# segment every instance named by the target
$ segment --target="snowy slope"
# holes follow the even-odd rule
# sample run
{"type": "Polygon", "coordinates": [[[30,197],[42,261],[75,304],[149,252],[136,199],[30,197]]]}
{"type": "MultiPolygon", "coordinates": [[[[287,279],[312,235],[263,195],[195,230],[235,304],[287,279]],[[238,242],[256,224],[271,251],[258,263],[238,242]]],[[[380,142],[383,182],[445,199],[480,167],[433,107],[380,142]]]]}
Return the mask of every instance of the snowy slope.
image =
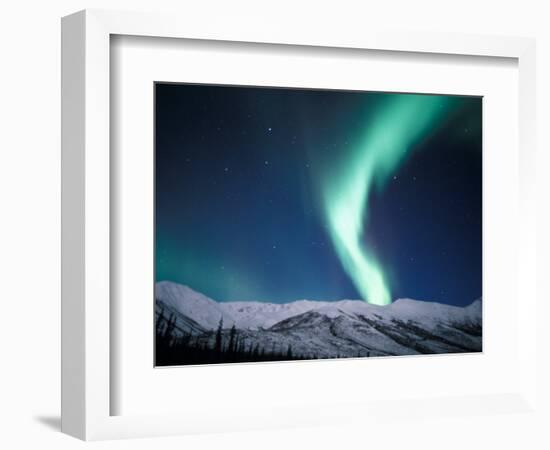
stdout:
{"type": "Polygon", "coordinates": [[[157,282],[155,288],[155,295],[157,302],[173,308],[181,314],[190,318],[206,329],[213,329],[217,327],[221,317],[223,317],[226,326],[231,326],[234,322],[232,316],[222,308],[220,304],[186,286],[167,281],[157,282]]]}
{"type": "MultiPolygon", "coordinates": [[[[465,308],[401,298],[388,306],[379,306],[356,300],[345,300],[333,302],[302,300],[284,304],[273,304],[257,302],[237,302],[219,303],[187,287],[169,282],[160,282],[156,288],[157,308],[165,306],[178,312],[178,322],[180,329],[186,329],[186,318],[207,330],[202,337],[207,345],[211,345],[219,320],[223,316],[224,328],[228,329],[234,324],[248,343],[257,344],[266,349],[283,349],[291,345],[295,354],[312,355],[316,357],[399,355],[425,353],[470,352],[481,351],[482,302],[480,298],[465,308]]],[[[195,334],[196,328],[188,330],[195,334]]]]}
{"type": "Polygon", "coordinates": [[[264,328],[268,328],[281,321],[293,316],[307,312],[320,306],[321,302],[302,300],[283,304],[277,304],[257,302],[229,302],[220,304],[221,308],[234,319],[238,328],[254,330],[264,328]]]}

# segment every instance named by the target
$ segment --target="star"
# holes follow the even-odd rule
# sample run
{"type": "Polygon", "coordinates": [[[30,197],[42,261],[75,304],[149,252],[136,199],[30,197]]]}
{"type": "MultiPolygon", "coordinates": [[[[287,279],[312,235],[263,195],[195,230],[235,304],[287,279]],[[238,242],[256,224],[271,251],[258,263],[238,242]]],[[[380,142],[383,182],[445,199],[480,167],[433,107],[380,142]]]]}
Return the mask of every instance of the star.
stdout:
{"type": "Polygon", "coordinates": [[[229,170],[228,166],[227,168],[226,166],[224,169],[225,172],[228,172],[229,170]]]}
{"type": "Polygon", "coordinates": [[[264,165],[269,165],[269,161],[267,160],[265,160],[264,163],[264,165]]]}
{"type": "Polygon", "coordinates": [[[268,127],[267,131],[270,132],[272,131],[272,128],[270,127],[268,127]]]}

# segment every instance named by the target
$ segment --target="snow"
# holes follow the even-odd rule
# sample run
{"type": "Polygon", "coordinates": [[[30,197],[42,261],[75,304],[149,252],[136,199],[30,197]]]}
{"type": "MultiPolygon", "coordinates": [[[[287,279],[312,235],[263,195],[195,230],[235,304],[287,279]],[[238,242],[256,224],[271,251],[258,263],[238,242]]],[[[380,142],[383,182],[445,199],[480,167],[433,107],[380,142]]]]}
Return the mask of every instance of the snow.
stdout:
{"type": "Polygon", "coordinates": [[[163,281],[156,284],[156,298],[191,318],[206,328],[216,329],[222,316],[224,321],[224,328],[228,328],[235,324],[237,328],[255,330],[268,328],[283,320],[311,311],[317,312],[330,318],[334,318],[344,315],[356,317],[364,316],[369,318],[390,320],[397,317],[401,320],[412,320],[420,323],[435,322],[452,323],[466,321],[473,322],[481,319],[481,298],[464,308],[431,302],[408,299],[399,299],[386,306],[372,305],[360,300],[344,300],[332,302],[324,301],[302,300],[280,304],[242,301],[219,303],[195,291],[187,286],[167,281],[163,281]]]}
{"type": "MultiPolygon", "coordinates": [[[[429,302],[406,299],[400,299],[387,306],[372,305],[360,300],[323,301],[303,300],[282,304],[255,302],[233,302],[219,303],[185,286],[165,281],[157,283],[156,290],[157,306],[164,304],[208,330],[215,330],[223,316],[224,329],[228,329],[234,324],[250,341],[259,343],[262,347],[269,348],[275,343],[282,348],[289,345],[298,352],[320,356],[357,356],[358,349],[371,355],[398,355],[424,353],[439,353],[481,350],[481,329],[482,299],[477,300],[465,308],[429,302]]],[[[180,327],[185,327],[185,320],[179,320],[180,327]]]]}
{"type": "Polygon", "coordinates": [[[234,318],[238,328],[245,329],[253,329],[268,328],[281,321],[293,316],[304,313],[313,309],[318,306],[319,302],[304,300],[300,300],[291,303],[279,304],[256,302],[234,302],[220,303],[221,308],[234,318]]]}
{"type": "Polygon", "coordinates": [[[168,306],[174,308],[182,314],[192,319],[202,326],[208,329],[215,329],[218,325],[219,321],[223,316],[224,326],[230,327],[235,321],[228,311],[224,310],[219,303],[197,292],[186,286],[167,281],[156,282],[155,293],[156,300],[164,303],[168,306]]]}

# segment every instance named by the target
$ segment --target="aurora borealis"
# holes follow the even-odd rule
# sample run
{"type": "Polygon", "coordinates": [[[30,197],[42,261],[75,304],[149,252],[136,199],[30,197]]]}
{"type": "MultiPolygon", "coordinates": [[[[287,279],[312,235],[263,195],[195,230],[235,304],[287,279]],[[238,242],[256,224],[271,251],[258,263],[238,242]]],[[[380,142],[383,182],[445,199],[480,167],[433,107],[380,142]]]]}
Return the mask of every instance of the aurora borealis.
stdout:
{"type": "Polygon", "coordinates": [[[385,274],[371,249],[362,243],[364,224],[368,219],[369,194],[372,186],[382,190],[388,179],[414,148],[417,140],[425,134],[427,130],[435,128],[445,114],[451,99],[447,97],[420,95],[390,95],[370,124],[366,125],[364,135],[344,158],[341,170],[334,175],[321,177],[320,186],[323,193],[323,209],[333,243],[343,265],[363,299],[375,304],[384,305],[391,303],[391,295],[385,274]]]}
{"type": "Polygon", "coordinates": [[[471,97],[194,85],[156,84],[155,178],[156,182],[156,281],[169,280],[187,285],[219,301],[245,300],[281,303],[305,298],[319,300],[362,299],[382,306],[401,296],[463,306],[481,295],[481,98],[471,97]]]}

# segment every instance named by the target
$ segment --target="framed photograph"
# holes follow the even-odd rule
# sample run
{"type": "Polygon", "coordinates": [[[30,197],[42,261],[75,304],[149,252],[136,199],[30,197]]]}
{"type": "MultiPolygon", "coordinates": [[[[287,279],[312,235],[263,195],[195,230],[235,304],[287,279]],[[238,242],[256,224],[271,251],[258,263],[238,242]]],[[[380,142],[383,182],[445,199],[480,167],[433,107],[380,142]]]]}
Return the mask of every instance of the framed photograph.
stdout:
{"type": "Polygon", "coordinates": [[[467,96],[161,83],[155,84],[155,297],[156,303],[155,362],[158,366],[478,352],[482,351],[482,98],[467,96]],[[437,302],[412,300],[434,298],[437,302]]]}
{"type": "Polygon", "coordinates": [[[319,34],[252,23],[238,29],[226,24],[206,28],[191,19],[150,14],[86,11],[63,18],[63,250],[62,429],[68,434],[88,440],[359,421],[393,420],[397,414],[418,415],[430,408],[440,415],[494,414],[505,407],[519,414],[531,410],[535,396],[536,322],[534,206],[528,197],[534,181],[534,44],[530,39],[441,34],[404,34],[384,32],[319,34]]]}

